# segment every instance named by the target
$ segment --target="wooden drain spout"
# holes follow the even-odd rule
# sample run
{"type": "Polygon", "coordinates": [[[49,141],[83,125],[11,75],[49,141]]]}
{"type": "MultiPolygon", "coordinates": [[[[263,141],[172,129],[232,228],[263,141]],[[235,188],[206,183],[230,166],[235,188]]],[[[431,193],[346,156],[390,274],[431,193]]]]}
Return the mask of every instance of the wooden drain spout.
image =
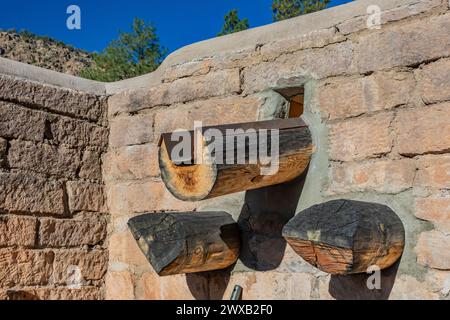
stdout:
{"type": "MultiPolygon", "coordinates": [[[[181,165],[174,163],[171,158],[171,153],[173,146],[169,133],[162,135],[160,140],[159,157],[159,164],[162,178],[168,190],[177,198],[184,201],[197,201],[212,198],[229,194],[283,183],[294,179],[303,173],[308,166],[313,150],[311,134],[305,123],[300,119],[281,119],[268,121],[211,127],[204,128],[204,132],[211,128],[216,129],[224,133],[224,141],[231,137],[235,142],[232,147],[224,146],[223,155],[235,154],[238,149],[238,140],[245,141],[245,163],[241,164],[237,163],[236,158],[234,164],[226,161],[222,164],[212,160],[201,164],[181,165]],[[261,146],[259,142],[245,140],[246,134],[242,133],[227,136],[227,129],[240,130],[255,129],[258,133],[262,130],[279,130],[279,147],[278,170],[271,175],[263,174],[261,170],[268,165],[260,161],[254,162],[248,161],[250,157],[248,152],[252,147],[257,148],[259,155],[261,146]]],[[[270,139],[267,139],[268,143],[267,150],[271,150],[270,139]]],[[[206,141],[202,141],[201,145],[206,145],[206,141]]]]}

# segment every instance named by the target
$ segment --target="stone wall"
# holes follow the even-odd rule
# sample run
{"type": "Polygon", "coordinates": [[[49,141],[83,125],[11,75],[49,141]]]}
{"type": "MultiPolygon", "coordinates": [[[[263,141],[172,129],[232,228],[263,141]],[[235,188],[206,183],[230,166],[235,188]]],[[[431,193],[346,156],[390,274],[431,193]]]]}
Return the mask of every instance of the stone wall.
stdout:
{"type": "Polygon", "coordinates": [[[448,0],[359,0],[343,6],[188,46],[170,55],[153,74],[106,85],[0,59],[0,297],[13,299],[34,298],[57,299],[228,299],[235,284],[242,285],[244,299],[449,299],[450,286],[450,13],[448,0]],[[285,116],[289,102],[280,94],[291,88],[304,89],[304,118],[312,131],[315,151],[307,174],[289,183],[194,203],[177,201],[166,189],[161,179],[157,159],[159,134],[181,128],[192,129],[194,120],[210,125],[272,119],[285,116]],[[368,290],[366,283],[368,275],[330,276],[310,266],[292,251],[281,236],[281,229],[299,210],[338,197],[387,204],[401,217],[406,229],[406,247],[400,262],[382,273],[381,290],[368,290]],[[240,259],[232,268],[220,271],[158,278],[142,254],[127,227],[128,218],[144,213],[185,210],[217,210],[230,212],[241,227],[242,245],[240,259]],[[376,4],[381,8],[381,27],[367,29],[367,6],[376,4]],[[78,269],[84,280],[79,289],[71,283],[78,269]]]}
{"type": "Polygon", "coordinates": [[[107,101],[104,96],[72,90],[6,75],[0,75],[0,298],[7,299],[101,299],[104,295],[104,278],[108,262],[106,243],[108,216],[103,192],[102,165],[102,154],[107,150],[108,134],[106,117],[107,101]]]}
{"type": "Polygon", "coordinates": [[[447,1],[431,0],[427,1],[362,1],[266,27],[212,40],[186,48],[170,56],[157,72],[139,79],[127,81],[108,87],[113,94],[109,99],[110,140],[104,169],[111,220],[111,231],[109,241],[110,259],[106,282],[106,299],[228,299],[235,284],[243,286],[243,299],[346,299],[350,298],[433,299],[448,298],[450,285],[450,249],[449,227],[450,185],[450,40],[450,14],[447,1]],[[286,100],[276,92],[291,87],[305,87],[305,112],[303,116],[313,132],[316,150],[307,176],[287,184],[195,203],[179,202],[166,190],[161,180],[157,163],[157,142],[160,134],[180,128],[193,129],[193,120],[200,120],[206,125],[224,124],[276,118],[285,113],[286,100]],[[347,277],[329,276],[309,266],[288,247],[280,234],[282,226],[297,212],[314,204],[337,198],[356,199],[388,204],[402,218],[407,234],[407,245],[401,262],[383,273],[381,290],[367,290],[367,275],[347,277]],[[142,213],[181,210],[223,210],[231,212],[241,227],[243,243],[239,262],[229,270],[158,278],[139,250],[126,225],[129,218],[142,213]],[[383,11],[381,29],[367,29],[366,7],[378,3],[383,11]],[[296,28],[303,25],[305,20],[317,29],[304,31],[296,28]]]}

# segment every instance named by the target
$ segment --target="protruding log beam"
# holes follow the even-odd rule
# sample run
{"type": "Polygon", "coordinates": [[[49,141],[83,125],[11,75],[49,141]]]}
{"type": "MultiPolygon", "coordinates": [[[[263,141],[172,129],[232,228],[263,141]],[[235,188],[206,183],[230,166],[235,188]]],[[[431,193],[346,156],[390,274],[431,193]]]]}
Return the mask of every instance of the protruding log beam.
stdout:
{"type": "Polygon", "coordinates": [[[381,269],[388,268],[398,260],[402,254],[405,242],[405,234],[403,225],[400,219],[389,207],[380,204],[346,200],[336,200],[314,206],[301,212],[288,222],[283,231],[283,236],[294,250],[298,254],[305,260],[322,271],[332,274],[350,274],[367,272],[368,267],[376,265],[381,269]]]}
{"type": "Polygon", "coordinates": [[[223,269],[235,263],[239,255],[240,242],[238,225],[227,212],[207,212],[201,213],[189,212],[187,213],[162,213],[146,214],[130,219],[128,223],[130,229],[140,248],[157,273],[161,276],[208,271],[223,269]]]}
{"type": "MultiPolygon", "coordinates": [[[[313,150],[311,134],[308,128],[301,119],[282,119],[269,121],[204,128],[204,130],[212,128],[225,132],[223,141],[227,141],[226,129],[253,129],[257,131],[263,129],[269,130],[274,129],[279,129],[279,167],[275,174],[268,175],[263,173],[262,169],[268,167],[259,161],[256,163],[248,161],[250,157],[245,153],[245,164],[238,164],[235,157],[235,163],[218,163],[212,160],[205,164],[177,165],[171,159],[171,150],[173,146],[169,139],[170,133],[161,135],[159,154],[159,164],[163,181],[170,192],[177,198],[184,201],[198,201],[243,191],[250,190],[283,183],[294,179],[303,173],[308,166],[313,150]]],[[[234,154],[239,148],[236,142],[233,147],[224,146],[223,155],[234,154]]],[[[246,152],[255,146],[260,155],[260,143],[246,141],[246,152]]],[[[236,141],[246,134],[232,134],[232,138],[236,141]]],[[[271,150],[271,145],[268,145],[269,155],[271,150]]],[[[203,146],[207,143],[203,141],[203,146]]]]}

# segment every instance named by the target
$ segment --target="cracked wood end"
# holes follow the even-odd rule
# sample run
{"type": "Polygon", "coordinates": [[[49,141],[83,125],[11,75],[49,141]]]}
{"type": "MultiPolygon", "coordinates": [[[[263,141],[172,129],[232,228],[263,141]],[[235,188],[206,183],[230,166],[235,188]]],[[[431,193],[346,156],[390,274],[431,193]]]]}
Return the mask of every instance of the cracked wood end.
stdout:
{"type": "Polygon", "coordinates": [[[199,272],[223,269],[235,263],[239,255],[240,241],[239,230],[237,224],[227,212],[187,212],[185,213],[155,213],[142,215],[129,220],[128,225],[141,250],[157,273],[161,276],[199,272]]]}
{"type": "Polygon", "coordinates": [[[370,266],[378,266],[381,270],[389,267],[397,261],[402,254],[405,243],[405,233],[403,225],[400,219],[389,207],[380,204],[346,200],[336,200],[314,206],[301,212],[292,219],[283,229],[283,236],[296,253],[300,255],[303,259],[324,272],[343,275],[348,274],[365,273],[370,266]]]}

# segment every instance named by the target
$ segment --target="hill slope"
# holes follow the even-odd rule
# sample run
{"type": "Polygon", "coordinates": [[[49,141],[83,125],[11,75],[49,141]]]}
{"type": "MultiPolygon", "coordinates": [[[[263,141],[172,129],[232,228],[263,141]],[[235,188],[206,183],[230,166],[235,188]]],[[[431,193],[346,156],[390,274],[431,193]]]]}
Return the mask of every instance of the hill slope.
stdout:
{"type": "Polygon", "coordinates": [[[0,31],[0,57],[6,58],[68,74],[78,75],[81,70],[92,63],[92,58],[90,54],[82,50],[76,49],[61,42],[45,37],[37,36],[28,32],[20,32],[0,31]]]}

